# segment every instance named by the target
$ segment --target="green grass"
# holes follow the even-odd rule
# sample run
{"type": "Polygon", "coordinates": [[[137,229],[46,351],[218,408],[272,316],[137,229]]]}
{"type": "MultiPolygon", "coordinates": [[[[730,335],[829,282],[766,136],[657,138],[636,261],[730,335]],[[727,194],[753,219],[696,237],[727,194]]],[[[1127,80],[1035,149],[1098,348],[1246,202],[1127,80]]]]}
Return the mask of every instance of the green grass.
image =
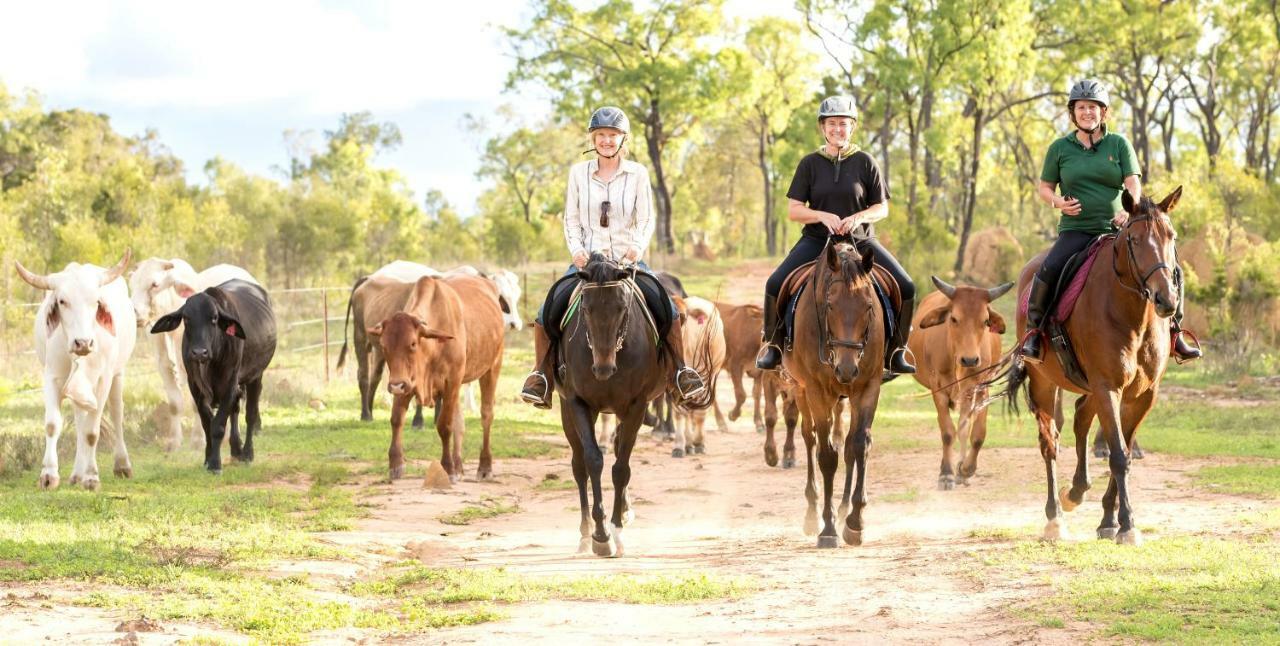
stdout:
{"type": "Polygon", "coordinates": [[[562,478],[557,474],[549,473],[544,475],[544,478],[536,485],[536,489],[543,491],[552,491],[577,490],[577,483],[571,478],[562,478]]]}
{"type": "Polygon", "coordinates": [[[905,490],[893,492],[881,495],[877,497],[879,501],[887,503],[913,502],[919,499],[919,490],[915,487],[911,487],[905,490]]]}
{"type": "Polygon", "coordinates": [[[1097,624],[1105,635],[1119,638],[1186,643],[1275,643],[1280,641],[1280,546],[1270,537],[1260,535],[1236,540],[1186,536],[1151,539],[1138,548],[1119,549],[1112,542],[1096,541],[1050,545],[1037,542],[1020,543],[1005,551],[985,550],[978,558],[1017,577],[1041,577],[1051,585],[1054,593],[1026,610],[1034,616],[1054,616],[1097,624]]]}
{"type": "Polygon", "coordinates": [[[549,600],[608,601],[628,603],[661,604],[689,603],[742,597],[754,589],[755,581],[742,577],[725,577],[704,574],[654,575],[613,574],[602,576],[524,576],[499,568],[444,569],[415,565],[380,580],[353,586],[354,593],[403,598],[407,596],[422,604],[452,604],[481,601],[510,603],[549,600]]]}
{"type": "Polygon", "coordinates": [[[476,520],[495,517],[520,511],[518,504],[514,503],[509,503],[493,497],[487,497],[477,505],[469,505],[456,512],[439,517],[440,522],[449,525],[467,525],[476,520]]]}
{"type": "Polygon", "coordinates": [[[1221,492],[1273,498],[1280,498],[1280,464],[1242,464],[1239,465],[1204,467],[1194,474],[1199,485],[1221,492]]]}

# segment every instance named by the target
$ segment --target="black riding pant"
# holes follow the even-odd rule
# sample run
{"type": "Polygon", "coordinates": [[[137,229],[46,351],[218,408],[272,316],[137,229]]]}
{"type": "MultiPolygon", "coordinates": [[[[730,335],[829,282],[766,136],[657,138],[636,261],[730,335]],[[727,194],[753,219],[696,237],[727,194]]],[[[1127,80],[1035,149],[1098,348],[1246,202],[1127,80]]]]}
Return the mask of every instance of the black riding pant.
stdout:
{"type": "MultiPolygon", "coordinates": [[[[570,297],[579,280],[575,277],[579,269],[571,264],[564,274],[551,288],[535,320],[552,339],[558,339],[561,331],[559,326],[570,304],[570,297]]],[[[652,314],[660,336],[664,337],[678,313],[674,302],[655,276],[644,262],[637,262],[636,283],[644,297],[645,303],[652,314]]]]}
{"type": "Polygon", "coordinates": [[[1098,235],[1076,231],[1062,231],[1050,249],[1048,254],[1037,273],[1038,278],[1049,287],[1051,295],[1056,292],[1057,281],[1070,258],[1074,255],[1086,249],[1098,235]]]}
{"type": "MultiPolygon", "coordinates": [[[[784,260],[766,282],[766,293],[775,298],[779,295],[786,278],[792,271],[804,264],[818,258],[825,246],[827,239],[813,236],[801,236],[784,260]]],[[[855,240],[858,247],[869,247],[872,251],[876,263],[886,269],[893,277],[898,284],[904,302],[915,298],[916,292],[914,283],[906,271],[892,254],[874,238],[855,240]]]]}

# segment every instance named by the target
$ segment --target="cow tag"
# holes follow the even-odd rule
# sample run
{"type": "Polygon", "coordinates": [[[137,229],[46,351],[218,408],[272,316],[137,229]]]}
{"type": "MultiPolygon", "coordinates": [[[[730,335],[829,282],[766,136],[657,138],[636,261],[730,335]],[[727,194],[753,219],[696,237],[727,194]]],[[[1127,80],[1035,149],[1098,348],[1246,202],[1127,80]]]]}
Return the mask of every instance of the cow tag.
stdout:
{"type": "Polygon", "coordinates": [[[97,323],[101,325],[110,335],[115,336],[114,324],[113,317],[103,303],[99,302],[97,308],[95,319],[97,323]]]}
{"type": "Polygon", "coordinates": [[[236,336],[236,327],[234,323],[227,326],[225,331],[227,335],[232,337],[236,336]]]}

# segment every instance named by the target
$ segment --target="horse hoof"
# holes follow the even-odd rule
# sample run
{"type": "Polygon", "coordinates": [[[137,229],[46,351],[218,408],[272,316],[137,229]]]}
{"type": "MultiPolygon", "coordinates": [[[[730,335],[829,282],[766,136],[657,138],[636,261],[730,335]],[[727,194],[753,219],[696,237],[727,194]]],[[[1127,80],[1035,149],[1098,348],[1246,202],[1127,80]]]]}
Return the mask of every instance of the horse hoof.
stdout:
{"type": "Polygon", "coordinates": [[[96,477],[87,477],[81,482],[81,486],[88,491],[97,491],[100,487],[100,480],[96,477]]]}
{"type": "Polygon", "coordinates": [[[958,479],[967,479],[973,477],[976,472],[976,463],[972,466],[966,467],[963,461],[957,465],[957,473],[958,479]]]}
{"type": "Polygon", "coordinates": [[[952,476],[946,475],[948,476],[939,476],[938,485],[939,490],[948,491],[954,490],[955,486],[955,478],[952,476]]]}
{"type": "Polygon", "coordinates": [[[1109,448],[1104,447],[1100,448],[1095,448],[1093,451],[1093,456],[1096,458],[1108,458],[1110,454],[1109,448]]]}
{"type": "Polygon", "coordinates": [[[692,449],[692,453],[696,454],[701,455],[705,454],[705,445],[695,445],[692,449]]]}
{"type": "Polygon", "coordinates": [[[611,557],[615,556],[614,548],[614,544],[611,537],[603,541],[597,541],[593,538],[591,541],[593,553],[597,556],[606,557],[611,557]]]}
{"type": "Polygon", "coordinates": [[[494,476],[491,468],[482,468],[477,471],[477,479],[481,481],[490,481],[494,479],[494,476]]]}
{"type": "Polygon", "coordinates": [[[677,458],[683,458],[685,454],[684,450],[680,448],[674,448],[671,453],[672,457],[677,458]]]}
{"type": "Polygon", "coordinates": [[[790,469],[796,467],[796,462],[794,458],[784,458],[782,466],[785,469],[790,469]]]}
{"type": "Polygon", "coordinates": [[[389,479],[394,480],[402,478],[404,474],[404,469],[403,465],[394,467],[389,470],[389,479]]]}
{"type": "Polygon", "coordinates": [[[824,535],[817,538],[817,547],[821,549],[826,549],[837,548],[840,540],[835,536],[828,536],[824,535]]]}
{"type": "Polygon", "coordinates": [[[778,466],[778,456],[776,451],[771,451],[766,448],[764,455],[765,461],[767,466],[774,467],[778,466]]]}
{"type": "Polygon", "coordinates": [[[735,421],[739,418],[740,414],[740,410],[731,410],[728,414],[729,421],[735,421]]]}
{"type": "Polygon", "coordinates": [[[803,529],[806,536],[815,536],[818,532],[818,524],[816,514],[807,515],[804,523],[804,527],[803,529]]]}
{"type": "Polygon", "coordinates": [[[757,433],[765,433],[766,429],[764,425],[762,424],[756,424],[755,428],[757,433]]]}
{"type": "Polygon", "coordinates": [[[853,546],[860,546],[862,543],[862,532],[859,530],[855,530],[851,529],[846,526],[843,530],[842,534],[844,542],[848,545],[853,546]]]}
{"type": "Polygon", "coordinates": [[[114,476],[121,478],[128,479],[132,478],[133,474],[132,467],[115,467],[114,472],[114,476]]]}
{"type": "Polygon", "coordinates": [[[613,546],[613,557],[620,557],[624,555],[624,548],[621,536],[622,536],[622,528],[618,526],[612,534],[611,539],[613,546]]]}
{"type": "Polygon", "coordinates": [[[579,547],[577,551],[578,554],[583,554],[588,553],[591,549],[592,540],[588,537],[582,537],[580,540],[579,547]]]}
{"type": "Polygon", "coordinates": [[[1115,540],[1118,533],[1118,527],[1099,527],[1097,530],[1097,538],[1100,540],[1115,540]]]}
{"type": "Polygon", "coordinates": [[[629,525],[634,521],[635,517],[635,511],[629,509],[622,514],[621,519],[622,526],[625,527],[629,525]]]}
{"type": "Polygon", "coordinates": [[[1056,518],[1047,522],[1042,535],[1042,540],[1046,542],[1056,542],[1067,538],[1067,531],[1065,525],[1061,519],[1056,518]]]}
{"type": "Polygon", "coordinates": [[[1069,487],[1062,487],[1059,491],[1059,498],[1061,506],[1065,512],[1070,512],[1078,507],[1079,503],[1071,500],[1069,495],[1070,489],[1069,487]]]}
{"type": "Polygon", "coordinates": [[[457,484],[460,480],[460,475],[452,473],[448,475],[451,484],[457,484]]]}
{"type": "Polygon", "coordinates": [[[1134,446],[1131,452],[1131,458],[1134,460],[1140,460],[1145,457],[1145,453],[1138,447],[1134,446]]]}
{"type": "Polygon", "coordinates": [[[1115,538],[1116,544],[1122,545],[1139,546],[1142,542],[1141,532],[1135,528],[1128,531],[1122,531],[1118,533],[1115,538]]]}
{"type": "Polygon", "coordinates": [[[43,490],[51,490],[55,489],[59,486],[60,480],[59,476],[56,474],[42,474],[38,480],[39,488],[43,490]]]}

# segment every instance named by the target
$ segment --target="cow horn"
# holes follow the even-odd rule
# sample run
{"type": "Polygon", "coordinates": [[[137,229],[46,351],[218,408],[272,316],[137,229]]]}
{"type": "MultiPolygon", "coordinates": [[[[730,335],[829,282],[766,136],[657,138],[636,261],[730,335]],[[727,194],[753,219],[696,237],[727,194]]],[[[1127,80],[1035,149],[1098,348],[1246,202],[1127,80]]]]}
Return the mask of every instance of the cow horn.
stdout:
{"type": "Polygon", "coordinates": [[[118,263],[102,274],[100,281],[100,286],[104,286],[110,283],[122,275],[127,267],[131,258],[131,249],[126,249],[125,253],[118,263]]]}
{"type": "Polygon", "coordinates": [[[956,290],[956,288],[942,280],[935,275],[931,275],[931,279],[940,292],[944,293],[949,299],[954,298],[956,290]]]}
{"type": "Polygon", "coordinates": [[[1015,284],[1011,282],[1007,282],[996,287],[990,288],[987,290],[989,302],[995,300],[1010,290],[1015,284]]]}
{"type": "Polygon", "coordinates": [[[34,274],[28,270],[19,262],[15,259],[15,266],[18,273],[23,280],[34,287],[43,290],[51,290],[51,284],[47,276],[34,274]]]}

